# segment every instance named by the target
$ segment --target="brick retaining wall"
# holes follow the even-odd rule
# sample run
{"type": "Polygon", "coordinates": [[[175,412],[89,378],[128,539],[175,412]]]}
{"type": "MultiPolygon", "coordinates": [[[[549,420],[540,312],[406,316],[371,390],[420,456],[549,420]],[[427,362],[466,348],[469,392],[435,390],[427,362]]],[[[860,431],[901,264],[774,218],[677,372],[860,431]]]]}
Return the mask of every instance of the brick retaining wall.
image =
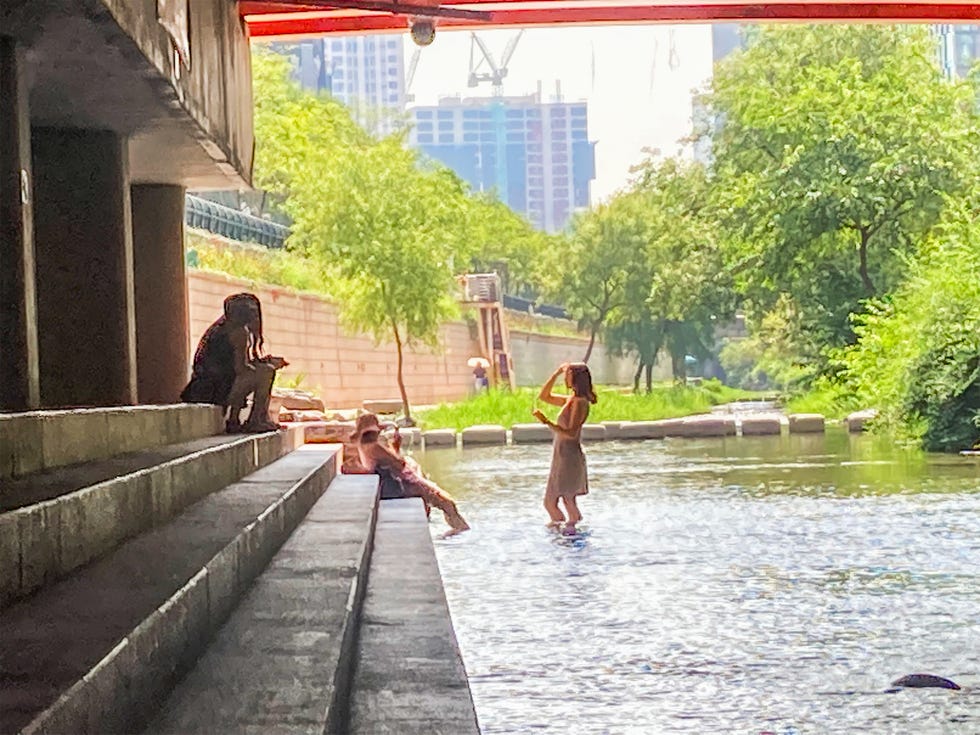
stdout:
{"type": "MultiPolygon", "coordinates": [[[[189,268],[188,282],[191,352],[204,331],[221,314],[224,297],[243,290],[254,291],[262,301],[266,349],[273,354],[282,355],[292,364],[283,371],[286,378],[305,375],[300,387],[317,392],[329,408],[359,407],[366,398],[398,398],[396,375],[397,356],[393,343],[375,345],[369,336],[348,334],[339,324],[339,308],[324,298],[269,286],[257,287],[246,280],[189,268]]],[[[466,364],[467,358],[479,354],[475,331],[464,321],[446,323],[441,330],[441,350],[434,354],[425,348],[407,351],[404,375],[409,398],[416,405],[461,399],[472,391],[472,371],[466,364]]],[[[562,361],[581,358],[586,339],[512,332],[516,376],[521,385],[535,384],[562,361]]],[[[628,362],[605,357],[601,345],[596,347],[595,376],[599,383],[618,383],[631,374],[628,362]]]]}

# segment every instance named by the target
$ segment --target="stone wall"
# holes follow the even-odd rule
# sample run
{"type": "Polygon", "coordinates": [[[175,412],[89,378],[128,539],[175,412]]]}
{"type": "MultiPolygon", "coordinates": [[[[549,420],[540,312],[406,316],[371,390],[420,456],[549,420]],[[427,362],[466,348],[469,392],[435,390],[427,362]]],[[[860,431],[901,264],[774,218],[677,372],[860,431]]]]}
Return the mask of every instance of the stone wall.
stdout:
{"type": "MultiPolygon", "coordinates": [[[[582,360],[588,345],[588,339],[538,333],[511,328],[509,334],[518,385],[539,385],[547,379],[556,366],[564,362],[576,362],[582,360]]],[[[607,354],[600,342],[595,346],[589,364],[595,383],[607,385],[631,385],[636,367],[634,360],[615,357],[607,354]]],[[[654,371],[654,380],[669,380],[671,367],[658,363],[654,371]]]]}
{"type": "MultiPolygon", "coordinates": [[[[188,272],[191,354],[204,330],[221,314],[224,297],[243,290],[254,291],[262,301],[266,350],[283,356],[292,363],[282,372],[286,379],[304,375],[300,387],[317,392],[329,408],[358,408],[365,399],[398,398],[396,375],[397,354],[393,344],[376,345],[369,336],[348,334],[339,323],[339,308],[323,298],[269,286],[257,288],[247,281],[209,272],[192,269],[188,272]]],[[[461,320],[442,326],[440,351],[433,353],[424,348],[407,351],[404,374],[409,398],[416,405],[461,399],[472,392],[472,371],[466,364],[467,358],[479,354],[475,327],[461,320]]],[[[520,385],[539,385],[560,362],[580,360],[587,344],[586,339],[510,330],[516,375],[520,385]]],[[[600,359],[604,349],[598,345],[593,362],[597,383],[626,384],[632,381],[632,363],[612,358],[600,359]]]]}

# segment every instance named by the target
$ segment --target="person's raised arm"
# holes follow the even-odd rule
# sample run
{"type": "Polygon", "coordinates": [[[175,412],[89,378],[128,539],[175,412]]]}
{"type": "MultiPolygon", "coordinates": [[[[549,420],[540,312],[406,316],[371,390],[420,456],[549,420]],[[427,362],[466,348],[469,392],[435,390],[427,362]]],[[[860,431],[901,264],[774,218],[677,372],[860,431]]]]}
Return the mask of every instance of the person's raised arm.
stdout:
{"type": "Polygon", "coordinates": [[[552,389],[557,378],[565,372],[568,364],[562,364],[555,370],[542,387],[541,391],[539,392],[538,399],[549,404],[559,406],[564,405],[565,400],[565,396],[553,394],[552,389]]]}

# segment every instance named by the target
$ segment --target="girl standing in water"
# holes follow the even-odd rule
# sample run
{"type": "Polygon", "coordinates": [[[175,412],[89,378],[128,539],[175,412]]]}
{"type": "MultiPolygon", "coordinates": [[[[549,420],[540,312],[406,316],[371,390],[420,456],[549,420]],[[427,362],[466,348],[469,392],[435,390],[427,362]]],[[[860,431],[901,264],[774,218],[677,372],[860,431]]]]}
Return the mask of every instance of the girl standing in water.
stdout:
{"type": "Polygon", "coordinates": [[[544,499],[544,505],[551,519],[549,526],[556,528],[564,523],[566,530],[574,532],[576,524],[582,520],[582,515],[577,505],[577,496],[588,494],[588,481],[586,461],[581,445],[581,429],[588,417],[591,404],[595,404],[597,399],[593,389],[590,371],[584,362],[560,365],[542,387],[538,399],[561,408],[556,421],[550,421],[540,409],[534,409],[533,414],[537,419],[551,428],[554,434],[552,462],[544,499]],[[565,386],[573,391],[567,396],[551,392],[557,378],[564,373],[565,386]],[[559,506],[559,498],[564,506],[564,513],[559,506]]]}

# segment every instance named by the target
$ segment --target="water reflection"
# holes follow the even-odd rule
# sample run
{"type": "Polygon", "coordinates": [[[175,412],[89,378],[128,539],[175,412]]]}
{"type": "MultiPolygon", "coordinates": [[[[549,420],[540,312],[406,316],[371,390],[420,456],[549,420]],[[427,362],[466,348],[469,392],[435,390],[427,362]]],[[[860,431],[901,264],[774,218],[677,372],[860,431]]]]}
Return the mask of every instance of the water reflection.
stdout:
{"type": "Polygon", "coordinates": [[[593,492],[581,503],[587,520],[582,535],[564,538],[547,530],[541,501],[551,452],[545,445],[428,453],[424,464],[460,501],[475,530],[436,546],[484,733],[932,733],[980,733],[980,536],[976,533],[980,504],[980,463],[895,449],[868,437],[830,431],[823,435],[590,444],[587,448],[593,492]],[[884,694],[891,680],[918,670],[939,674],[961,683],[965,691],[915,690],[884,694]]]}

